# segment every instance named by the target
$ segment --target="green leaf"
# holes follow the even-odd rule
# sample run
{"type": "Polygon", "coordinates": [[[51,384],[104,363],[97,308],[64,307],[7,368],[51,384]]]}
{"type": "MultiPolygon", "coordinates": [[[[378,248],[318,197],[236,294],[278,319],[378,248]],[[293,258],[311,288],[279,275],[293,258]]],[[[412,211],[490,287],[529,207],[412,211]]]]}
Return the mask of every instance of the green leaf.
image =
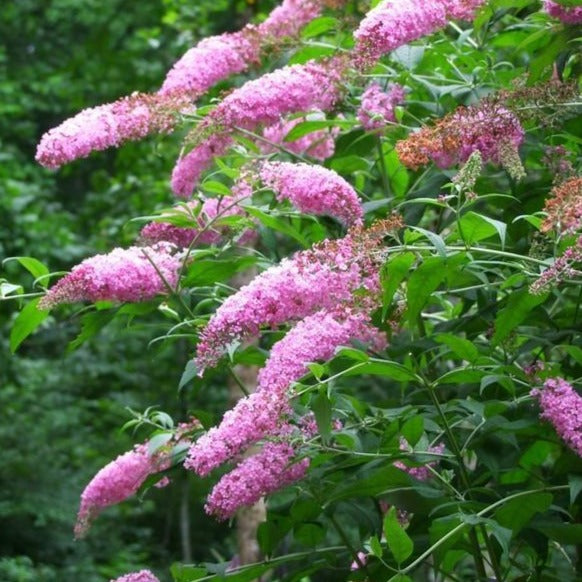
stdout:
{"type": "Polygon", "coordinates": [[[367,374],[383,376],[398,381],[403,381],[418,380],[416,374],[404,366],[398,363],[374,358],[371,358],[369,362],[364,363],[360,366],[351,370],[346,370],[343,375],[348,376],[367,374]]]}
{"type": "Polygon", "coordinates": [[[299,139],[304,136],[317,131],[331,127],[339,127],[347,129],[352,127],[353,123],[349,121],[335,120],[327,120],[317,119],[311,120],[307,119],[306,121],[303,121],[294,126],[287,134],[284,139],[284,142],[291,142],[299,139]]]}
{"type": "Polygon", "coordinates": [[[350,155],[339,158],[333,158],[330,163],[330,167],[338,173],[349,174],[360,171],[368,171],[370,167],[369,162],[362,158],[356,155],[350,155]]]}
{"type": "Polygon", "coordinates": [[[304,523],[296,525],[293,531],[293,535],[296,540],[306,546],[311,547],[317,546],[325,537],[325,530],[319,523],[304,523]]]}
{"type": "Polygon", "coordinates": [[[485,372],[481,370],[462,368],[449,371],[438,378],[437,385],[446,384],[480,383],[481,380],[485,374],[485,372]]]}
{"type": "Polygon", "coordinates": [[[379,558],[381,558],[383,554],[383,550],[380,542],[377,536],[376,537],[375,535],[370,538],[369,543],[370,550],[372,554],[373,555],[379,558]]]}
{"type": "Polygon", "coordinates": [[[358,475],[355,482],[352,480],[346,484],[335,485],[330,492],[328,501],[330,502],[353,498],[375,496],[406,487],[411,487],[412,483],[411,478],[408,474],[391,465],[387,465],[378,469],[376,469],[363,476],[358,475]]]}
{"type": "Polygon", "coordinates": [[[409,252],[405,252],[394,256],[387,262],[383,266],[381,272],[381,278],[383,290],[383,318],[385,317],[394,295],[399,286],[408,273],[416,259],[413,253],[409,252]]]}
{"type": "Polygon", "coordinates": [[[389,579],[388,582],[412,582],[412,579],[408,576],[404,574],[400,573],[399,573],[389,579]]]}
{"type": "Polygon", "coordinates": [[[174,582],[193,582],[202,578],[208,574],[207,568],[202,567],[173,563],[170,569],[174,582]]]}
{"type": "Polygon", "coordinates": [[[507,556],[509,553],[510,544],[512,533],[512,529],[505,528],[493,520],[487,520],[487,527],[493,536],[499,543],[502,550],[503,556],[507,556]]]}
{"type": "Polygon", "coordinates": [[[491,237],[498,233],[503,246],[505,242],[506,228],[505,224],[485,216],[469,211],[461,217],[458,226],[459,234],[464,242],[468,245],[491,237]]]}
{"type": "Polygon", "coordinates": [[[402,563],[412,554],[414,546],[413,542],[398,521],[396,509],[392,506],[384,518],[383,529],[387,545],[398,564],[402,563]]]}
{"type": "Polygon", "coordinates": [[[496,511],[494,516],[496,521],[502,526],[511,530],[514,536],[528,524],[536,513],[543,513],[550,507],[553,497],[550,493],[536,493],[534,494],[517,497],[509,501],[496,511]]]}
{"type": "Polygon", "coordinates": [[[28,303],[15,319],[10,332],[10,349],[13,354],[23,341],[37,329],[48,316],[50,312],[36,308],[41,298],[36,298],[28,303]]]}
{"type": "Polygon", "coordinates": [[[202,187],[205,191],[225,196],[231,196],[231,189],[223,183],[211,180],[207,180],[202,183],[202,187]]]}
{"type": "Polygon", "coordinates": [[[440,256],[446,258],[447,256],[447,252],[445,243],[441,236],[433,232],[419,227],[411,226],[410,228],[415,231],[419,232],[426,236],[433,245],[440,256]]]}
{"type": "Polygon", "coordinates": [[[410,178],[409,174],[405,166],[401,162],[394,148],[384,154],[384,161],[388,176],[389,183],[393,193],[397,199],[403,198],[408,189],[410,178]]]}
{"type": "Polygon", "coordinates": [[[522,323],[533,309],[544,302],[548,298],[548,293],[541,295],[531,295],[526,288],[511,295],[507,304],[504,308],[499,311],[495,321],[495,332],[492,340],[493,345],[497,345],[509,336],[509,335],[516,327],[522,323]]]}
{"type": "Polygon", "coordinates": [[[582,476],[578,475],[568,475],[568,482],[570,489],[570,504],[573,505],[582,490],[582,476]]]}
{"type": "Polygon", "coordinates": [[[285,234],[296,240],[304,247],[308,247],[309,244],[305,237],[295,228],[285,221],[275,216],[266,213],[258,208],[249,206],[244,208],[248,213],[258,219],[265,226],[269,228],[285,234]]]}
{"type": "Polygon", "coordinates": [[[401,430],[401,433],[411,447],[415,446],[421,437],[424,431],[424,421],[423,417],[419,413],[405,422],[401,430]]]}
{"type": "Polygon", "coordinates": [[[408,319],[411,325],[416,325],[416,321],[422,309],[431,295],[439,286],[446,277],[445,260],[441,257],[429,257],[424,259],[423,263],[413,272],[408,281],[407,298],[407,307],[408,319]]]}
{"type": "Polygon", "coordinates": [[[188,383],[198,375],[198,369],[194,360],[190,360],[186,365],[181,377],[178,388],[180,390],[188,383]]]}
{"type": "Polygon", "coordinates": [[[303,28],[301,35],[302,38],[309,38],[321,35],[322,34],[331,30],[334,30],[337,25],[337,19],[330,17],[320,17],[313,20],[303,28]]]}
{"type": "Polygon", "coordinates": [[[582,524],[574,524],[560,523],[548,521],[537,521],[531,526],[544,534],[550,539],[561,544],[578,545],[582,543],[582,524]]]}
{"type": "Polygon", "coordinates": [[[115,316],[114,310],[105,310],[86,313],[81,319],[81,331],[77,337],[68,344],[67,348],[67,352],[71,352],[77,349],[84,343],[98,334],[100,330],[109,324],[115,316]]]}
{"type": "Polygon", "coordinates": [[[6,263],[14,260],[18,262],[33,276],[35,280],[41,277],[43,277],[49,274],[49,269],[42,263],[38,260],[34,258],[30,257],[21,256],[19,257],[10,257],[4,260],[3,263],[6,263]]]}
{"type": "Polygon", "coordinates": [[[476,347],[471,341],[449,333],[445,334],[440,334],[435,337],[436,341],[445,345],[450,348],[453,353],[461,359],[473,363],[478,359],[479,353],[476,347]]]}
{"type": "Polygon", "coordinates": [[[326,393],[323,390],[313,398],[311,405],[312,410],[314,414],[318,428],[324,442],[328,441],[331,434],[331,425],[332,411],[331,402],[326,393]]]}

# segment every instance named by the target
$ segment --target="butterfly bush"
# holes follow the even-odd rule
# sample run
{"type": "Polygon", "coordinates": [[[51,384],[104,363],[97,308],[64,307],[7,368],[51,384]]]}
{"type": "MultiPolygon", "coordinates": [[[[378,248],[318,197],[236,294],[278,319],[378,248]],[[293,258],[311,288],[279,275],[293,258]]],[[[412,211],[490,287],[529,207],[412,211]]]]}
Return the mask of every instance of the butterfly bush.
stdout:
{"type": "Polygon", "coordinates": [[[445,26],[449,18],[455,18],[468,20],[472,19],[477,10],[486,0],[433,0],[429,2],[425,0],[384,0],[371,10],[361,22],[354,34],[356,41],[356,61],[360,60],[360,66],[367,67],[385,54],[403,45],[439,30],[445,26]]]}
{"type": "Polygon", "coordinates": [[[277,200],[281,201],[287,199],[302,212],[310,214],[331,216],[348,226],[363,223],[363,207],[355,191],[350,184],[335,172],[317,165],[302,164],[296,164],[285,162],[264,162],[261,167],[259,174],[263,182],[276,193],[277,200]]]}
{"type": "Polygon", "coordinates": [[[201,374],[207,366],[213,366],[231,343],[256,336],[263,326],[275,327],[283,323],[298,320],[322,309],[333,309],[352,300],[354,292],[359,289],[374,290],[378,279],[370,276],[370,263],[363,258],[362,247],[357,240],[359,231],[355,230],[342,239],[324,241],[310,250],[297,253],[294,257],[283,259],[280,264],[269,268],[227,299],[217,310],[201,333],[196,356],[196,362],[201,374]]]}
{"type": "Polygon", "coordinates": [[[408,167],[415,169],[432,161],[441,168],[447,168],[467,161],[473,152],[479,151],[483,160],[498,164],[502,164],[514,175],[520,174],[521,165],[517,155],[517,162],[511,152],[516,152],[524,138],[524,131],[517,116],[501,104],[485,100],[471,107],[461,107],[438,121],[431,127],[425,127],[396,143],[396,149],[402,163],[408,167]]]}
{"type": "Polygon", "coordinates": [[[370,322],[364,310],[354,312],[348,315],[321,310],[297,323],[282,339],[274,345],[265,366],[259,371],[257,391],[249,396],[238,401],[234,408],[226,412],[220,424],[212,428],[191,446],[184,466],[202,476],[243,451],[250,445],[266,436],[277,433],[286,415],[291,414],[289,386],[308,372],[307,362],[330,359],[338,345],[347,345],[352,338],[368,343],[379,350],[385,347],[385,338],[370,322]]]}
{"type": "Polygon", "coordinates": [[[54,169],[74,160],[86,157],[92,152],[120,146],[124,141],[141,139],[153,132],[166,133],[172,130],[179,118],[177,111],[191,109],[188,105],[188,100],[179,95],[168,97],[157,95],[137,94],[132,96],[123,98],[113,103],[85,109],[43,135],[37,149],[36,160],[45,167],[54,169]]]}
{"type": "Polygon", "coordinates": [[[325,114],[321,111],[287,120],[281,120],[263,129],[263,140],[258,140],[258,144],[262,152],[266,154],[278,152],[282,150],[300,155],[307,155],[315,160],[322,161],[332,156],[335,150],[335,139],[339,133],[339,128],[335,127],[327,128],[311,132],[293,141],[285,141],[286,137],[293,128],[305,121],[325,121],[325,114]]]}
{"type": "Polygon", "coordinates": [[[86,259],[73,268],[71,272],[56,283],[39,302],[39,309],[50,309],[60,304],[87,301],[93,302],[100,301],[133,302],[148,300],[163,292],[167,292],[167,285],[174,287],[177,283],[182,262],[178,256],[174,254],[175,247],[167,243],[160,243],[154,246],[132,247],[125,249],[115,249],[109,253],[97,255],[86,259]]]}
{"type": "Polygon", "coordinates": [[[582,23],[582,6],[565,6],[551,0],[544,0],[544,10],[551,16],[560,20],[565,23],[574,25],[582,23]]]}
{"type": "Polygon", "coordinates": [[[560,256],[556,258],[552,265],[545,269],[542,273],[529,287],[529,292],[534,295],[539,295],[548,291],[566,279],[574,277],[582,273],[574,267],[575,264],[582,263],[582,237],[580,237],[570,246],[560,256]]]}
{"type": "Polygon", "coordinates": [[[205,509],[208,514],[214,515],[220,520],[225,520],[233,516],[239,508],[256,503],[260,498],[294,482],[302,478],[306,473],[309,463],[308,459],[295,459],[295,451],[290,444],[269,442],[264,445],[261,451],[245,459],[233,470],[222,477],[214,487],[208,497],[205,509]]]}
{"type": "Polygon", "coordinates": [[[574,388],[563,378],[558,377],[546,380],[542,388],[532,390],[531,394],[538,399],[541,410],[540,418],[550,422],[560,437],[577,455],[582,456],[582,398],[574,388]]]}
{"type": "Polygon", "coordinates": [[[149,476],[164,470],[170,466],[170,458],[166,455],[151,455],[148,450],[148,444],[144,443],[118,457],[99,471],[93,478],[83,491],[75,527],[75,537],[79,538],[84,536],[89,528],[92,521],[104,508],[121,502],[134,495],[149,476]]]}
{"type": "Polygon", "coordinates": [[[111,582],[160,582],[158,578],[149,570],[142,570],[138,572],[130,573],[110,581],[111,582]]]}
{"type": "Polygon", "coordinates": [[[279,122],[282,116],[293,113],[306,112],[316,109],[328,110],[338,101],[340,93],[339,81],[346,64],[344,59],[336,58],[321,62],[310,62],[303,65],[290,65],[247,82],[223,99],[207,117],[195,133],[203,136],[190,152],[179,159],[172,173],[172,189],[177,195],[188,196],[196,185],[203,170],[209,167],[215,157],[224,153],[231,144],[231,132],[237,129],[256,130],[262,125],[272,125],[279,122]],[[204,135],[209,131],[215,132],[208,136],[204,135]]]}
{"type": "Polygon", "coordinates": [[[399,104],[404,102],[405,96],[405,92],[403,87],[397,84],[392,85],[387,91],[383,90],[378,83],[371,83],[362,96],[361,103],[357,113],[357,118],[366,130],[374,130],[383,128],[387,122],[395,122],[394,108],[399,104]]]}
{"type": "Polygon", "coordinates": [[[152,133],[165,133],[173,130],[182,113],[189,113],[193,111],[192,101],[205,93],[217,83],[233,75],[244,71],[260,60],[262,48],[271,44],[280,38],[297,36],[302,28],[321,13],[324,4],[316,0],[286,0],[274,10],[259,26],[248,25],[238,32],[224,34],[204,39],[184,54],[168,73],[159,91],[151,94],[137,93],[110,103],[86,109],[46,133],[38,144],[36,160],[47,168],[57,168],[66,163],[88,156],[91,152],[119,146],[126,141],[142,139],[152,133]]]}

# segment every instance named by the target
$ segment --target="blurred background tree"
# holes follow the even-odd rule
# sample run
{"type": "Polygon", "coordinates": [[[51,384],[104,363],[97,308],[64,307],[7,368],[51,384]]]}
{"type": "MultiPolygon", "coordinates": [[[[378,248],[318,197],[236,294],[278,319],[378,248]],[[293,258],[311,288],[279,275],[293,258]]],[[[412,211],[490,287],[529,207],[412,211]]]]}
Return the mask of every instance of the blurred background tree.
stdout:
{"type": "MultiPolygon", "coordinates": [[[[183,345],[175,344],[143,350],[153,336],[148,324],[123,328],[117,322],[77,349],[65,349],[81,330],[78,311],[56,322],[53,318],[12,357],[9,353],[8,339],[11,320],[16,316],[13,306],[0,303],[0,408],[2,416],[0,427],[0,581],[5,582],[53,581],[98,582],[142,566],[165,568],[172,560],[215,559],[217,551],[227,557],[237,550],[227,527],[205,518],[201,502],[208,484],[172,484],[176,491],[163,496],[150,491],[146,499],[106,511],[86,541],[74,542],[72,531],[81,491],[98,469],[147,435],[120,433],[119,428],[129,417],[122,407],[142,410],[153,402],[179,419],[183,405],[176,396],[177,381],[190,354],[183,345]],[[178,527],[188,513],[190,520],[178,527]]],[[[180,146],[179,136],[128,144],[122,149],[105,151],[51,173],[34,162],[35,147],[44,132],[84,108],[111,101],[134,91],[155,91],[174,62],[200,38],[238,28],[273,5],[273,1],[253,2],[222,0],[147,0],[137,5],[127,0],[21,0],[4,5],[0,17],[0,259],[16,256],[41,256],[53,271],[67,269],[89,255],[132,243],[140,225],[127,222],[131,217],[150,214],[155,208],[173,203],[167,179],[180,146]]],[[[11,281],[29,286],[30,276],[13,261],[4,268],[11,281]]],[[[217,390],[217,410],[224,395],[217,390]]]]}

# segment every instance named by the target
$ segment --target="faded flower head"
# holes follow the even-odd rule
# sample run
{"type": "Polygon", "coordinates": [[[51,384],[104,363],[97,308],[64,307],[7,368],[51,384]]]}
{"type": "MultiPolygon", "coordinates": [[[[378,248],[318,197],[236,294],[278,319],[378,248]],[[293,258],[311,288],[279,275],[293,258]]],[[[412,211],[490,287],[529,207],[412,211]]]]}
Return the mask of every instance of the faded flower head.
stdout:
{"type": "Polygon", "coordinates": [[[554,187],[551,192],[551,197],[546,200],[544,209],[547,215],[540,228],[541,232],[548,232],[552,229],[557,233],[571,234],[579,230],[582,226],[582,177],[578,176],[569,179],[554,187]]]}

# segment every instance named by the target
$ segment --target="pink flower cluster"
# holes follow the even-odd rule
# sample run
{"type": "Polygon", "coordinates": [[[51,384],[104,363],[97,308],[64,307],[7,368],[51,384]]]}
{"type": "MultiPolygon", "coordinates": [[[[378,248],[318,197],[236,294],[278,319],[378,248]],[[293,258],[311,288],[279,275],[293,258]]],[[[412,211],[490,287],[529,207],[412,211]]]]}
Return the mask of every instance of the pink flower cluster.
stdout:
{"type": "Polygon", "coordinates": [[[339,97],[339,83],[345,64],[342,59],[333,59],[323,62],[311,61],[303,65],[290,65],[264,75],[257,79],[249,81],[228,95],[208,116],[211,124],[233,129],[239,128],[253,130],[262,124],[270,125],[279,121],[282,115],[313,110],[313,109],[328,110],[335,104],[339,97]]]}
{"type": "Polygon", "coordinates": [[[335,138],[339,132],[338,128],[321,129],[307,134],[293,141],[285,141],[286,137],[293,128],[304,121],[313,121],[326,119],[323,112],[314,112],[306,116],[298,117],[286,121],[282,120],[267,127],[263,130],[263,137],[271,143],[260,140],[258,145],[263,153],[273,153],[279,151],[278,145],[290,152],[301,155],[307,155],[319,161],[322,161],[332,156],[335,150],[335,138]]]}
{"type": "Polygon", "coordinates": [[[565,6],[551,0],[544,0],[544,10],[551,16],[560,20],[565,23],[574,25],[582,23],[582,6],[565,6]]]}
{"type": "Polygon", "coordinates": [[[220,425],[211,429],[190,447],[185,466],[203,476],[221,464],[239,454],[251,444],[279,431],[284,415],[290,413],[289,386],[308,372],[307,363],[332,357],[336,348],[354,339],[372,344],[375,349],[384,349],[385,337],[371,325],[364,315],[356,313],[333,314],[326,311],[319,311],[297,323],[282,339],[273,346],[269,359],[259,373],[257,391],[239,401],[232,410],[226,412],[220,425]]]}
{"type": "Polygon", "coordinates": [[[368,66],[385,54],[407,43],[432,33],[445,26],[449,18],[459,18],[468,20],[472,18],[477,8],[483,4],[486,0],[433,0],[429,2],[422,0],[384,0],[371,10],[361,22],[354,34],[356,41],[356,60],[361,60],[362,66],[368,66]]]}
{"type": "Polygon", "coordinates": [[[349,235],[337,241],[326,241],[314,249],[298,253],[292,258],[285,258],[281,263],[266,270],[237,292],[225,300],[212,317],[200,337],[197,352],[196,361],[201,373],[206,367],[215,365],[227,346],[233,342],[256,336],[262,326],[275,327],[283,323],[301,319],[321,309],[333,309],[343,303],[350,301],[355,290],[364,286],[362,268],[355,259],[353,241],[349,235]]]}
{"type": "Polygon", "coordinates": [[[403,102],[405,98],[404,88],[397,84],[392,85],[388,91],[384,91],[378,83],[372,83],[366,90],[362,96],[361,104],[357,114],[358,119],[366,130],[382,129],[389,122],[395,122],[394,107],[403,102]]]}
{"type": "Polygon", "coordinates": [[[260,177],[269,188],[273,189],[279,201],[287,199],[302,212],[309,214],[332,216],[347,226],[363,223],[363,207],[353,187],[334,171],[318,166],[314,166],[302,163],[296,164],[285,162],[264,162],[260,170],[260,177]]]}
{"type": "Polygon", "coordinates": [[[151,245],[163,241],[173,244],[180,248],[187,248],[195,241],[206,244],[218,244],[229,229],[223,226],[211,224],[218,218],[244,214],[243,210],[237,203],[238,198],[227,196],[220,198],[211,198],[200,201],[196,200],[188,203],[188,209],[183,209],[184,214],[192,216],[192,221],[198,223],[199,228],[178,226],[165,222],[153,222],[144,226],[140,234],[140,239],[145,243],[151,245]]]}
{"type": "Polygon", "coordinates": [[[161,95],[175,94],[184,92],[195,98],[203,94],[218,82],[233,74],[239,73],[245,70],[250,63],[258,61],[260,53],[258,37],[243,30],[237,33],[225,34],[206,38],[190,49],[177,61],[167,75],[160,90],[161,95]]]}
{"type": "Polygon", "coordinates": [[[213,489],[208,498],[205,508],[208,514],[215,515],[218,519],[223,520],[233,516],[240,507],[254,504],[262,497],[302,478],[305,474],[309,463],[308,459],[296,460],[294,448],[288,443],[269,442],[264,444],[261,451],[243,460],[234,470],[222,477],[213,489]]]}
{"type": "Polygon", "coordinates": [[[146,443],[137,446],[132,450],[118,457],[99,471],[93,478],[82,493],[80,506],[75,527],[75,537],[80,538],[86,533],[92,520],[106,507],[117,504],[134,495],[149,476],[167,468],[169,464],[169,458],[164,455],[157,455],[151,456],[148,451],[148,445],[146,443]]]}
{"type": "Polygon", "coordinates": [[[177,112],[187,106],[187,100],[180,96],[168,97],[154,95],[136,94],[138,95],[123,98],[115,102],[86,109],[44,134],[37,148],[36,159],[39,163],[48,168],[55,168],[79,158],[87,157],[91,152],[119,146],[125,141],[141,139],[153,132],[167,132],[172,130],[177,119],[177,112]]]}
{"type": "MultiPolygon", "coordinates": [[[[426,481],[432,476],[430,469],[435,467],[438,463],[438,460],[426,463],[426,465],[418,467],[409,467],[401,461],[394,462],[394,466],[406,472],[419,481],[426,481]]],[[[429,453],[441,454],[444,450],[444,444],[441,443],[433,447],[429,447],[426,452],[429,453]]],[[[405,438],[401,438],[400,443],[400,449],[403,451],[411,451],[411,448],[405,438]]]]}
{"type": "Polygon", "coordinates": [[[530,285],[529,290],[530,294],[538,295],[548,291],[565,279],[573,277],[580,274],[580,271],[574,268],[574,263],[582,263],[582,237],[579,237],[575,244],[567,249],[561,256],[556,259],[552,266],[543,271],[539,278],[530,285]]]}
{"type": "Polygon", "coordinates": [[[142,571],[127,574],[116,579],[109,582],[159,582],[159,579],[149,570],[140,570],[142,571]]]}
{"type": "Polygon", "coordinates": [[[166,290],[166,282],[171,286],[175,286],[178,280],[181,263],[178,257],[172,254],[176,247],[164,242],[152,247],[131,247],[127,249],[115,249],[107,254],[90,257],[73,268],[71,272],[56,283],[41,300],[37,306],[41,309],[50,309],[59,304],[86,301],[94,302],[99,301],[136,302],[150,299],[166,290]]]}
{"type": "Polygon", "coordinates": [[[55,168],[79,158],[87,157],[91,152],[119,146],[125,141],[142,139],[150,133],[172,131],[177,121],[179,113],[192,108],[191,102],[203,94],[218,82],[232,75],[246,70],[250,65],[259,61],[262,45],[270,44],[278,38],[297,35],[302,27],[320,14],[323,4],[317,0],[284,0],[281,6],[274,9],[264,22],[257,26],[249,25],[236,33],[227,33],[205,39],[184,54],[169,72],[159,92],[154,94],[138,94],[122,98],[115,102],[86,109],[45,134],[38,146],[36,158],[44,167],[55,168]]]}
{"type": "Polygon", "coordinates": [[[582,398],[578,393],[565,379],[557,377],[546,380],[542,389],[535,389],[530,393],[538,398],[542,412],[539,417],[550,422],[558,434],[577,455],[582,456],[582,398]]]}
{"type": "Polygon", "coordinates": [[[293,65],[281,68],[254,80],[249,81],[234,91],[219,103],[197,130],[203,138],[189,153],[179,159],[172,173],[172,189],[177,195],[185,197],[189,196],[199,180],[202,171],[209,167],[215,157],[224,154],[232,142],[230,134],[238,128],[246,130],[254,130],[263,125],[269,126],[280,122],[282,116],[289,114],[319,109],[324,111],[330,109],[340,96],[339,83],[345,63],[342,59],[332,59],[325,62],[317,63],[312,61],[304,65],[293,65]],[[207,136],[209,130],[214,133],[207,136]]]}

